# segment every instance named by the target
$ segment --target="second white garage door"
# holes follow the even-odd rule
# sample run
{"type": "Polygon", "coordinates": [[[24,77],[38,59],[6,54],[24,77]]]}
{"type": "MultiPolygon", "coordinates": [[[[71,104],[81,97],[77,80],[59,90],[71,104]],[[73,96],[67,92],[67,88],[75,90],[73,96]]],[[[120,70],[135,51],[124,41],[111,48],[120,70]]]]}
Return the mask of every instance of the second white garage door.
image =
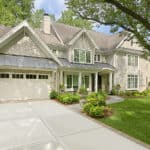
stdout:
{"type": "Polygon", "coordinates": [[[49,74],[40,74],[18,73],[0,73],[0,100],[4,100],[2,101],[9,100],[17,100],[36,99],[47,99],[49,98],[48,95],[51,89],[51,75],[49,74]]]}

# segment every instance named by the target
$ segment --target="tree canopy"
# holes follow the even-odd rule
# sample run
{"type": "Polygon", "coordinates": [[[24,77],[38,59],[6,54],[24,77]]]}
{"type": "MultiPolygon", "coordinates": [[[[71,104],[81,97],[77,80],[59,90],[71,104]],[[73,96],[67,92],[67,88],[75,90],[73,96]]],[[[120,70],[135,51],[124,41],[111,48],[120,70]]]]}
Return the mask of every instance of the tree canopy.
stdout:
{"type": "Polygon", "coordinates": [[[34,6],[33,4],[33,0],[0,0],[0,24],[2,24],[8,26],[13,26],[17,24],[19,22],[31,16],[32,10],[34,6]]]}
{"type": "Polygon", "coordinates": [[[104,25],[109,25],[111,26],[111,30],[112,32],[116,32],[119,30],[120,26],[121,28],[130,32],[136,37],[140,45],[144,47],[146,49],[150,51],[150,8],[150,1],[148,0],[83,0],[85,1],[79,0],[66,0],[66,4],[68,5],[68,8],[72,10],[76,15],[76,16],[80,16],[81,18],[94,21],[104,25]]]}
{"type": "Polygon", "coordinates": [[[58,22],[66,24],[73,26],[80,27],[81,28],[92,29],[92,23],[90,21],[83,19],[80,17],[75,15],[75,13],[71,10],[67,9],[69,10],[64,10],[66,11],[62,12],[62,16],[61,17],[58,21],[58,22]]]}

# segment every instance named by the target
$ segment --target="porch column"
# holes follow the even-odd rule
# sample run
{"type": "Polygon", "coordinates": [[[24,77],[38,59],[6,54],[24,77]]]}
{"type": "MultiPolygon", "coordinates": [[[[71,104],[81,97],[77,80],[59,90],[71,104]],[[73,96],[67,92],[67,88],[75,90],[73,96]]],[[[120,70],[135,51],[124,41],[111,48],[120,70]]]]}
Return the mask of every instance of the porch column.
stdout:
{"type": "Polygon", "coordinates": [[[63,71],[60,71],[60,83],[62,86],[63,82],[63,71]]]}
{"type": "Polygon", "coordinates": [[[113,72],[109,73],[109,93],[112,89],[112,73],[113,72]]]}
{"type": "Polygon", "coordinates": [[[78,87],[81,88],[82,80],[82,74],[83,73],[79,72],[79,76],[78,83],[78,87]]]}
{"type": "Polygon", "coordinates": [[[95,75],[95,92],[99,91],[98,90],[98,72],[96,72],[95,75]]]}

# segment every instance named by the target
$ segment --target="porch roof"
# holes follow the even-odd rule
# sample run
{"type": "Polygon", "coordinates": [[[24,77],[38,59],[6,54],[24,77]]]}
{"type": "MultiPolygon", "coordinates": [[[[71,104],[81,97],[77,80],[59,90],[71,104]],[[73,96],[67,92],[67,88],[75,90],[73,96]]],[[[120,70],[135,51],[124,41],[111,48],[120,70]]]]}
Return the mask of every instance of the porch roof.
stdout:
{"type": "Polygon", "coordinates": [[[73,63],[69,62],[67,59],[63,58],[59,58],[59,59],[63,65],[62,67],[67,68],[79,69],[86,70],[103,70],[104,69],[115,70],[115,67],[107,63],[104,63],[96,62],[93,64],[87,64],[73,63]]]}
{"type": "Polygon", "coordinates": [[[9,55],[1,54],[0,57],[0,66],[6,67],[4,66],[11,67],[18,67],[29,68],[44,69],[57,69],[58,66],[57,63],[52,60],[53,59],[47,58],[41,58],[35,57],[23,56],[9,55]]]}

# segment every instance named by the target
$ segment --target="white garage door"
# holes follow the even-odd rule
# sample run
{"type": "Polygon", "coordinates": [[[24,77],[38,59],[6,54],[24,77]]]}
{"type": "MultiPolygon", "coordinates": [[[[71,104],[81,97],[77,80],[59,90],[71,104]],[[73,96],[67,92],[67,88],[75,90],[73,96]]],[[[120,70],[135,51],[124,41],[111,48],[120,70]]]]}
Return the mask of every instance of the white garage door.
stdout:
{"type": "Polygon", "coordinates": [[[34,99],[48,99],[48,93],[50,92],[51,88],[50,84],[51,78],[50,80],[51,76],[48,74],[40,74],[18,73],[0,73],[0,100],[17,100],[34,99]]]}

